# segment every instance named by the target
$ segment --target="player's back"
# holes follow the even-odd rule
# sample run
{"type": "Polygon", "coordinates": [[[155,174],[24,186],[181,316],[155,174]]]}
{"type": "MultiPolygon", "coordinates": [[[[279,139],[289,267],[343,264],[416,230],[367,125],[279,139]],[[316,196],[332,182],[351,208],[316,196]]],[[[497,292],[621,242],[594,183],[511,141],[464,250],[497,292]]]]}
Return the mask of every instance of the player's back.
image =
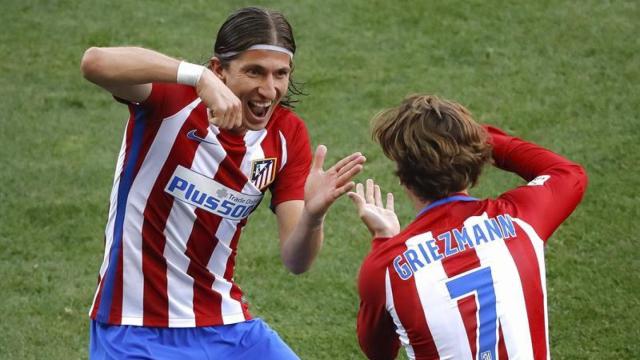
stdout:
{"type": "Polygon", "coordinates": [[[531,226],[518,217],[520,210],[511,202],[500,200],[478,200],[460,194],[434,203],[400,234],[388,240],[377,240],[361,271],[361,293],[369,281],[381,280],[384,284],[385,306],[393,321],[398,334],[409,355],[419,359],[487,359],[548,358],[548,345],[543,241],[531,226]]]}
{"type": "Polygon", "coordinates": [[[576,207],[581,200],[588,183],[586,172],[581,166],[537,145],[509,135],[492,126],[486,126],[492,148],[493,163],[498,168],[518,175],[528,183],[507,191],[494,200],[477,200],[462,194],[454,194],[447,198],[425,203],[426,207],[406,229],[390,239],[374,239],[372,249],[362,266],[359,278],[360,308],[358,315],[358,338],[362,349],[369,358],[393,358],[401,341],[411,359],[549,359],[544,252],[544,243],[576,207]]]}

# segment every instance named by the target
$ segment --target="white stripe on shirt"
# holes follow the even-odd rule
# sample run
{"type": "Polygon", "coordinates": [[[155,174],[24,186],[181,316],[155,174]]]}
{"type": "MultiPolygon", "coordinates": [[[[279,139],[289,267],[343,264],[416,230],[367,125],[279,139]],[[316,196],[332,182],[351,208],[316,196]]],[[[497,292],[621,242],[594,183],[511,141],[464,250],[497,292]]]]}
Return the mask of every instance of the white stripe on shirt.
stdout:
{"type": "Polygon", "coordinates": [[[385,286],[386,304],[385,308],[388,311],[392,318],[396,328],[396,332],[399,336],[399,339],[405,350],[409,359],[414,360],[415,358],[415,353],[413,348],[411,344],[407,333],[405,328],[400,319],[395,309],[393,297],[394,297],[391,284],[388,267],[385,272],[385,286]]]}
{"type": "Polygon", "coordinates": [[[130,193],[137,196],[128,198],[123,234],[123,292],[122,315],[122,322],[133,325],[143,325],[143,319],[144,279],[142,269],[142,226],[144,222],[144,213],[150,193],[157,178],[170,153],[171,147],[166,145],[167,142],[173,143],[185,121],[196,106],[201,102],[197,99],[174,115],[163,120],[161,125],[132,184],[130,193]]]}
{"type": "MultiPolygon", "coordinates": [[[[517,267],[504,241],[504,239],[483,244],[474,248],[482,267],[490,266],[496,299],[496,314],[502,327],[502,333],[504,338],[506,349],[510,359],[519,358],[533,358],[533,352],[524,294],[517,267]]],[[[474,225],[483,226],[484,221],[489,219],[486,212],[482,215],[469,218],[463,223],[471,233],[474,225]]],[[[496,327],[496,339],[499,340],[498,327],[496,327]]]]}
{"type": "MultiPolygon", "coordinates": [[[[451,301],[446,284],[448,277],[444,270],[441,261],[433,261],[420,271],[414,272],[414,279],[419,298],[424,312],[427,324],[432,329],[438,329],[432,332],[432,337],[442,360],[444,354],[450,355],[452,359],[467,359],[471,358],[470,346],[462,346],[457,343],[457,339],[467,339],[465,327],[456,301],[451,301]]],[[[408,248],[420,253],[417,243],[433,239],[432,232],[427,232],[411,238],[405,242],[408,248]]]]}

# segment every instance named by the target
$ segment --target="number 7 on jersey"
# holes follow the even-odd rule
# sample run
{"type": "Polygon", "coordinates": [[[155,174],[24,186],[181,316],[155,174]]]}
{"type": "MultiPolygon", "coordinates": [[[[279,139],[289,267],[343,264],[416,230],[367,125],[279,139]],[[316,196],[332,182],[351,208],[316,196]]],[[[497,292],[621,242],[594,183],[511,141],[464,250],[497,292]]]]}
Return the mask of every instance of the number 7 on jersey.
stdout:
{"type": "Polygon", "coordinates": [[[491,270],[488,266],[477,270],[474,270],[447,282],[447,287],[452,301],[475,292],[478,306],[478,345],[479,360],[496,360],[497,324],[496,300],[491,270]]]}

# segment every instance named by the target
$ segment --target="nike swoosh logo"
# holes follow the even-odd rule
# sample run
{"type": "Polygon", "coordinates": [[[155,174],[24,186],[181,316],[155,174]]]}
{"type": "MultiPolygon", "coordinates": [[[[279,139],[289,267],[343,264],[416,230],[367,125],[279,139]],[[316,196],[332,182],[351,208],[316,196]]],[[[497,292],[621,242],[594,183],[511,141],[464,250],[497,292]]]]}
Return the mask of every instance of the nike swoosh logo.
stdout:
{"type": "Polygon", "coordinates": [[[216,145],[216,143],[209,141],[204,138],[201,137],[196,134],[197,130],[195,128],[187,133],[187,137],[188,139],[200,142],[216,145]]]}

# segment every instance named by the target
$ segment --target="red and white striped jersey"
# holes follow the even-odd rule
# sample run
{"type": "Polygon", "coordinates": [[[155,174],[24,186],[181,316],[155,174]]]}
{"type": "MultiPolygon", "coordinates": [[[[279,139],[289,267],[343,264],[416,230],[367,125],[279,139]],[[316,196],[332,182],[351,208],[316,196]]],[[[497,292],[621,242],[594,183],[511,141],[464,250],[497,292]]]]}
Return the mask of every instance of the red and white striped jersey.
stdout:
{"type": "Polygon", "coordinates": [[[266,128],[237,135],[208,124],[205,107],[191,86],[155,83],[148,99],[139,104],[128,103],[130,115],[116,167],[105,236],[105,252],[96,293],[90,313],[92,319],[111,324],[163,327],[184,327],[207,326],[240,322],[251,318],[239,287],[233,280],[233,276],[238,239],[250,213],[258,206],[267,188],[272,192],[272,208],[287,200],[303,200],[305,182],[311,163],[311,151],[308,134],[303,122],[292,112],[280,106],[275,110],[266,128]]]}
{"type": "Polygon", "coordinates": [[[370,359],[393,359],[402,343],[410,359],[477,359],[481,360],[530,359],[549,359],[549,350],[544,250],[546,240],[577,206],[586,188],[587,177],[580,166],[538,146],[507,135],[495,128],[487,127],[492,139],[494,161],[499,168],[516,173],[529,182],[526,186],[515,188],[494,199],[479,200],[460,194],[434,202],[424,209],[410,225],[395,237],[374,239],[372,249],[361,267],[359,278],[360,307],[357,328],[360,346],[370,359]]]}

